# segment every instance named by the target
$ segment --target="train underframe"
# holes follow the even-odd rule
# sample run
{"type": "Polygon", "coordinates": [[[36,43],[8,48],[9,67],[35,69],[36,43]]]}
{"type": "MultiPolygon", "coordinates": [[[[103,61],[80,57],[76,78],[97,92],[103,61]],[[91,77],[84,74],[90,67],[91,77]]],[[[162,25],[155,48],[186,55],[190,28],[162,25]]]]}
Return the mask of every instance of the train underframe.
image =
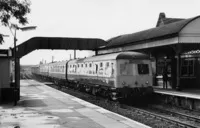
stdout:
{"type": "Polygon", "coordinates": [[[64,79],[60,79],[52,77],[40,75],[36,75],[36,77],[45,80],[52,82],[58,86],[58,88],[67,87],[72,88],[77,90],[86,92],[91,94],[94,95],[100,96],[111,99],[111,100],[123,102],[134,104],[143,103],[144,101],[148,101],[148,100],[151,96],[153,92],[153,88],[151,86],[145,87],[139,87],[131,88],[126,86],[122,88],[108,87],[110,86],[91,84],[93,83],[87,83],[74,80],[70,80],[68,81],[64,79]]]}

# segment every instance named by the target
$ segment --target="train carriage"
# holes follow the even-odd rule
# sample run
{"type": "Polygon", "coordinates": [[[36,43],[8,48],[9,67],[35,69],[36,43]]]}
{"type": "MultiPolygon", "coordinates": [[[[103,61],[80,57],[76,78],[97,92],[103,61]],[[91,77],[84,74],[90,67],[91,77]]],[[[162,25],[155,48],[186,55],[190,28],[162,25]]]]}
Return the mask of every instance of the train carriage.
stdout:
{"type": "Polygon", "coordinates": [[[113,100],[114,100],[120,97],[128,97],[132,96],[136,94],[137,91],[138,95],[152,93],[152,78],[151,63],[148,56],[144,54],[135,52],[119,52],[121,53],[116,53],[97,56],[95,56],[83,59],[77,60],[72,60],[67,63],[67,79],[72,81],[76,81],[77,85],[84,85],[87,91],[92,91],[93,93],[99,91],[99,90],[104,93],[107,93],[107,95],[110,95],[113,100]]]}
{"type": "Polygon", "coordinates": [[[60,61],[62,62],[57,62],[51,63],[48,65],[49,69],[49,77],[57,79],[65,79],[66,69],[66,65],[67,61],[60,61]]]}
{"type": "Polygon", "coordinates": [[[43,64],[39,65],[39,74],[42,76],[47,77],[49,75],[49,71],[48,64],[43,64]]]}

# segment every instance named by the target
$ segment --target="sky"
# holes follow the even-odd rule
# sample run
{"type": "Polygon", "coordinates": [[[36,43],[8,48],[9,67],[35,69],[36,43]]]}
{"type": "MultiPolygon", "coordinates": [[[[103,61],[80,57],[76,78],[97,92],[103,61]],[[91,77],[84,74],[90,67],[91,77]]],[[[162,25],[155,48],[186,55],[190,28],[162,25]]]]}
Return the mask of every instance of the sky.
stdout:
{"type": "MultiPolygon", "coordinates": [[[[42,37],[68,37],[91,38],[99,38],[105,40],[107,40],[118,35],[132,33],[155,27],[157,22],[160,11],[166,13],[166,17],[175,18],[189,18],[194,17],[200,15],[200,11],[199,7],[200,3],[200,0],[31,0],[31,13],[27,15],[29,24],[25,26],[38,26],[35,30],[23,32],[19,30],[17,32],[17,45],[22,43],[31,38],[39,36],[42,37]]],[[[49,63],[54,57],[54,61],[58,61],[67,60],[73,57],[73,50],[37,50],[28,54],[21,58],[20,63],[23,65],[33,65],[37,64],[41,61],[49,63]]],[[[9,29],[2,26],[1,27],[0,33],[10,36],[4,38],[5,41],[3,45],[0,45],[0,49],[6,49],[13,46],[13,37],[9,29]]],[[[77,58],[87,57],[95,54],[91,51],[90,51],[77,51],[77,58]]]]}

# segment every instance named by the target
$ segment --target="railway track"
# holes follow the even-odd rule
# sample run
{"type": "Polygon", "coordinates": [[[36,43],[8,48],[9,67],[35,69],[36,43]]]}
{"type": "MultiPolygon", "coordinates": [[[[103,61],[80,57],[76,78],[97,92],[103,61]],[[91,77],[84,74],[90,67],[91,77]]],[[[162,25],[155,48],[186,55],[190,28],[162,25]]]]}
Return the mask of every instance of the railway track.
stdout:
{"type": "Polygon", "coordinates": [[[158,108],[160,107],[151,106],[139,108],[138,107],[130,106],[125,104],[121,104],[117,102],[111,101],[107,99],[89,94],[84,92],[82,92],[66,87],[59,87],[53,84],[52,84],[48,86],[50,86],[77,97],[97,105],[109,110],[117,113],[127,117],[150,126],[154,128],[161,128],[159,127],[166,128],[196,128],[200,127],[200,118],[182,113],[176,112],[166,109],[158,108]]]}
{"type": "MultiPolygon", "coordinates": [[[[171,118],[175,120],[177,119],[177,122],[186,126],[188,125],[189,128],[189,126],[192,127],[190,126],[196,127],[200,127],[200,114],[197,113],[199,112],[195,112],[187,113],[187,114],[184,112],[179,112],[182,110],[174,110],[167,108],[163,108],[162,106],[156,105],[152,105],[148,107],[149,110],[158,111],[158,113],[162,113],[164,115],[169,116],[164,118],[171,118]]],[[[183,109],[182,111],[184,111],[183,109]]]]}
{"type": "Polygon", "coordinates": [[[146,107],[142,109],[141,108],[137,108],[130,106],[122,105],[127,109],[135,111],[138,113],[144,114],[144,115],[152,117],[156,119],[160,119],[161,121],[165,121],[174,125],[174,126],[188,128],[199,128],[200,126],[200,119],[197,117],[192,116],[177,112],[171,111],[172,110],[167,110],[156,107],[157,108],[150,107],[146,107]]]}

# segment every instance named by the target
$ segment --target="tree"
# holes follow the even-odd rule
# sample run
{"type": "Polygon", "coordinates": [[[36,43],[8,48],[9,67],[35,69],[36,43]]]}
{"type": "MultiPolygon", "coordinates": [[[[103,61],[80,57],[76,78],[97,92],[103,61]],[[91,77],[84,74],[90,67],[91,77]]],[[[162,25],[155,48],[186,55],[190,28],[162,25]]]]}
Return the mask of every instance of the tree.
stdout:
{"type": "MultiPolygon", "coordinates": [[[[10,20],[13,19],[17,20],[18,23],[24,25],[28,23],[28,21],[26,16],[29,12],[30,14],[30,1],[28,0],[0,0],[0,20],[3,26],[10,27],[10,20]]],[[[0,44],[4,43],[3,42],[3,34],[0,33],[0,44]]]]}

